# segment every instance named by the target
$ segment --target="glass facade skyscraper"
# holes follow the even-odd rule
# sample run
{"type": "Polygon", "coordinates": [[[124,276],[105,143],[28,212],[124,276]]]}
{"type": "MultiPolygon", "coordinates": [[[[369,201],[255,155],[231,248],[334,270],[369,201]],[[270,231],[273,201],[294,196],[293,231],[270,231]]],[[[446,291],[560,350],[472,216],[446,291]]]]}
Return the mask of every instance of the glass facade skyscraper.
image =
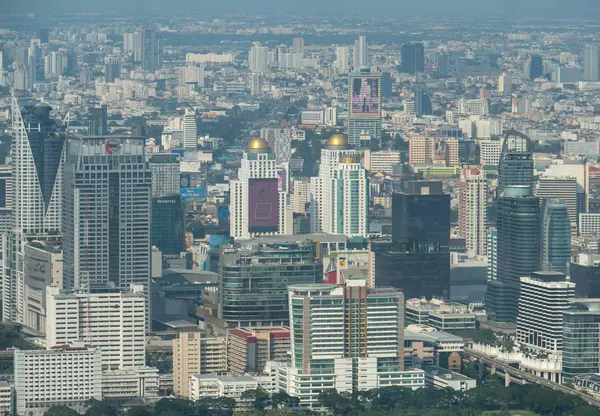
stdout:
{"type": "Polygon", "coordinates": [[[424,49],[424,45],[421,43],[407,43],[402,45],[401,52],[401,65],[400,72],[413,74],[416,73],[422,73],[424,70],[425,56],[424,49]]]}
{"type": "Polygon", "coordinates": [[[570,383],[574,376],[581,374],[598,373],[600,370],[600,299],[575,299],[563,314],[563,345],[562,360],[563,382],[570,383]]]}
{"type": "Polygon", "coordinates": [[[158,197],[152,198],[152,245],[157,247],[165,255],[178,255],[186,250],[183,203],[180,195],[169,195],[171,196],[158,197]]]}
{"type": "Polygon", "coordinates": [[[540,259],[540,270],[559,272],[568,275],[571,256],[571,229],[567,206],[562,200],[544,200],[542,206],[541,250],[540,259]]]}

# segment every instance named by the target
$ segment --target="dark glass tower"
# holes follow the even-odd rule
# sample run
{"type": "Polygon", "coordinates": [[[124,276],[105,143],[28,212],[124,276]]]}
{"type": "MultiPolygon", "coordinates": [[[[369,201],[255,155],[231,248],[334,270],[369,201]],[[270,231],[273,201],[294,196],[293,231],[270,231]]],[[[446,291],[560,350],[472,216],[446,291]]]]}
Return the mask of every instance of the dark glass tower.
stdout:
{"type": "Polygon", "coordinates": [[[540,268],[543,271],[559,272],[568,275],[571,255],[571,230],[567,207],[564,201],[560,200],[544,200],[542,205],[543,209],[542,213],[540,268]]]}
{"type": "Polygon", "coordinates": [[[501,197],[505,189],[510,186],[525,186],[532,189],[533,185],[533,180],[534,164],[532,146],[529,137],[515,130],[510,130],[505,133],[498,169],[498,180],[497,195],[501,197]],[[515,149],[509,150],[509,137],[515,137],[515,149]]]}
{"type": "Polygon", "coordinates": [[[159,55],[159,42],[155,31],[151,29],[145,29],[142,33],[142,67],[144,71],[153,72],[159,67],[160,60],[159,55]]]}
{"type": "Polygon", "coordinates": [[[543,75],[543,66],[542,57],[539,55],[533,55],[530,57],[529,68],[529,74],[530,80],[533,80],[543,75]]]}
{"type": "Polygon", "coordinates": [[[182,202],[180,195],[173,195],[152,198],[152,245],[158,248],[166,255],[177,255],[186,250],[184,222],[184,214],[182,202]]]}
{"type": "Polygon", "coordinates": [[[401,52],[401,72],[406,73],[420,73],[424,72],[424,62],[425,58],[424,49],[424,45],[421,43],[407,43],[402,45],[401,52]]]}
{"type": "Polygon", "coordinates": [[[424,86],[416,86],[414,90],[414,98],[415,114],[416,116],[429,115],[433,115],[433,110],[431,100],[424,86]]]}
{"type": "Polygon", "coordinates": [[[540,207],[539,198],[532,196],[531,188],[526,186],[510,186],[505,189],[505,195],[498,200],[497,223],[497,280],[489,280],[486,296],[486,303],[488,314],[491,320],[502,322],[514,322],[516,318],[521,277],[528,276],[539,269],[540,243],[540,207]]]}
{"type": "Polygon", "coordinates": [[[104,105],[98,108],[89,108],[89,114],[87,119],[88,131],[88,135],[93,136],[106,135],[108,134],[107,113],[107,107],[108,106],[104,105]]]}

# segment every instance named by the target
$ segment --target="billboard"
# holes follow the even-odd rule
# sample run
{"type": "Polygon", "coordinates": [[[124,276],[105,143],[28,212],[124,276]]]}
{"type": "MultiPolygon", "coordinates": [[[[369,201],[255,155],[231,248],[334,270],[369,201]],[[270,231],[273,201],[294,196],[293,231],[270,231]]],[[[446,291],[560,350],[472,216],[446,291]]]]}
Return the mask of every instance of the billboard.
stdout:
{"type": "Polygon", "coordinates": [[[180,174],[180,188],[190,188],[191,186],[191,175],[189,174],[180,174]]]}
{"type": "Polygon", "coordinates": [[[201,200],[206,199],[207,194],[206,192],[206,188],[180,188],[180,191],[182,199],[186,201],[189,200],[201,200]]]}
{"type": "Polygon", "coordinates": [[[352,117],[379,117],[381,113],[380,110],[380,81],[379,77],[359,76],[350,78],[350,109],[352,117]]]}
{"type": "Polygon", "coordinates": [[[270,179],[249,179],[248,202],[248,216],[249,232],[254,233],[273,232],[278,231],[279,196],[278,191],[278,178],[270,179]]]}

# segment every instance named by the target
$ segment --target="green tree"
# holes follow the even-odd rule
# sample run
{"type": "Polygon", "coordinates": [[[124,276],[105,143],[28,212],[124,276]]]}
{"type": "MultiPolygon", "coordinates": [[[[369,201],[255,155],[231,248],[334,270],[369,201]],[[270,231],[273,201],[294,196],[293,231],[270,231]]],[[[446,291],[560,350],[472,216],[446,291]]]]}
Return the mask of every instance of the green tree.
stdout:
{"type": "Polygon", "coordinates": [[[260,388],[256,389],[252,389],[244,391],[241,396],[241,400],[247,401],[251,403],[254,409],[260,412],[263,412],[267,406],[271,405],[270,395],[264,390],[260,388]]]}
{"type": "Polygon", "coordinates": [[[44,414],[44,416],[80,416],[80,414],[76,411],[66,406],[62,405],[52,405],[44,414]]]}
{"type": "Polygon", "coordinates": [[[84,415],[87,416],[117,416],[117,410],[112,406],[105,402],[94,399],[91,399],[86,402],[87,409],[84,415]]]}
{"type": "Polygon", "coordinates": [[[166,416],[167,412],[174,412],[179,413],[185,415],[189,414],[194,413],[194,403],[185,399],[165,398],[160,400],[155,404],[154,409],[154,414],[159,415],[166,416]]]}
{"type": "Polygon", "coordinates": [[[152,416],[152,409],[148,407],[142,406],[135,406],[130,408],[125,412],[125,416],[152,416]]]}
{"type": "Polygon", "coordinates": [[[232,415],[234,410],[236,406],[236,402],[234,398],[220,397],[204,397],[196,402],[196,412],[202,415],[208,415],[213,416],[215,415],[228,416],[232,415]]]}
{"type": "Polygon", "coordinates": [[[572,416],[600,416],[600,410],[599,408],[587,405],[585,405],[577,408],[573,411],[572,416]]]}
{"type": "Polygon", "coordinates": [[[321,392],[318,397],[318,401],[325,407],[329,409],[337,415],[344,416],[357,413],[361,410],[357,396],[346,392],[340,393],[334,389],[321,392]]]}
{"type": "Polygon", "coordinates": [[[271,398],[272,404],[274,408],[279,408],[283,407],[294,408],[298,406],[300,401],[298,397],[293,397],[285,392],[281,391],[273,394],[271,398]]]}

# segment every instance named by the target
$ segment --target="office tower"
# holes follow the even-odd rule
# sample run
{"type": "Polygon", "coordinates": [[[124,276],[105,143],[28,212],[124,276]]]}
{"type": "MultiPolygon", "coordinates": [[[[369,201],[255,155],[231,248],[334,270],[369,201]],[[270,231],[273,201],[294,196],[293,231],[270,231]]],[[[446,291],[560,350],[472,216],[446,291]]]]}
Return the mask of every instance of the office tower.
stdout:
{"type": "Polygon", "coordinates": [[[450,58],[449,54],[445,53],[437,53],[436,58],[437,56],[437,71],[440,76],[444,77],[448,76],[449,72],[450,62],[450,58]]]}
{"type": "Polygon", "coordinates": [[[178,255],[186,250],[186,246],[184,220],[184,211],[183,202],[179,193],[166,196],[158,196],[152,198],[152,246],[156,247],[165,255],[178,255]]]}
{"type": "Polygon", "coordinates": [[[562,350],[563,327],[563,313],[568,307],[575,295],[575,284],[566,279],[565,275],[561,273],[547,271],[549,272],[533,272],[530,276],[520,277],[520,284],[521,288],[518,306],[516,336],[517,342],[526,347],[544,350],[550,352],[557,352],[562,350]]]}
{"type": "Polygon", "coordinates": [[[389,286],[401,288],[408,298],[421,297],[447,297],[449,292],[450,266],[449,244],[450,240],[450,195],[443,194],[441,181],[416,181],[410,182],[406,193],[394,193],[392,197],[392,241],[379,244],[372,243],[370,250],[374,260],[375,286],[389,286]]]}
{"type": "Polygon", "coordinates": [[[260,43],[256,42],[252,44],[249,54],[249,64],[250,72],[261,73],[263,74],[268,72],[268,66],[269,62],[268,57],[268,47],[264,46],[260,46],[260,43]]]}
{"type": "Polygon", "coordinates": [[[160,46],[156,31],[151,29],[144,29],[141,33],[141,54],[142,70],[149,72],[153,72],[160,67],[160,46]]]}
{"type": "Polygon", "coordinates": [[[335,134],[330,137],[325,148],[321,150],[321,156],[319,170],[319,176],[311,178],[310,191],[310,206],[311,228],[311,232],[327,232],[334,229],[332,213],[335,208],[335,204],[333,200],[333,191],[332,187],[333,181],[341,161],[347,158],[355,158],[360,154],[348,144],[348,140],[343,134],[335,134]]]}
{"type": "Polygon", "coordinates": [[[501,196],[506,188],[512,186],[525,186],[531,189],[533,185],[533,174],[534,168],[533,151],[533,147],[529,138],[523,134],[512,130],[505,132],[498,168],[498,178],[497,195],[501,196]],[[515,141],[516,149],[509,150],[508,141],[510,136],[516,136],[515,141]],[[526,143],[519,145],[519,139],[526,143]]]}
{"type": "Polygon", "coordinates": [[[251,81],[250,90],[251,95],[256,96],[261,94],[262,82],[260,73],[251,73],[251,81]]]}
{"type": "Polygon", "coordinates": [[[486,255],[487,237],[487,204],[488,192],[487,181],[483,172],[477,168],[463,168],[459,186],[459,227],[461,234],[466,240],[467,254],[471,257],[486,255]]]}
{"type": "Polygon", "coordinates": [[[539,55],[532,55],[529,60],[529,79],[533,81],[534,80],[544,75],[542,57],[539,55]]]}
{"type": "Polygon", "coordinates": [[[227,373],[227,339],[224,337],[208,337],[205,333],[199,332],[179,332],[178,337],[173,339],[173,393],[179,397],[189,397],[189,377],[196,374],[220,374],[227,373]]]}
{"type": "Polygon", "coordinates": [[[221,246],[219,278],[219,304],[218,317],[228,322],[229,326],[254,326],[289,325],[288,300],[288,285],[297,284],[310,284],[322,281],[322,263],[316,261],[315,245],[309,241],[296,244],[255,244],[247,248],[235,248],[225,245],[221,246]]]}
{"type": "Polygon", "coordinates": [[[539,269],[540,245],[540,207],[539,198],[532,196],[530,187],[521,185],[505,187],[503,196],[498,199],[496,229],[497,227],[497,280],[489,281],[485,300],[488,315],[491,320],[501,322],[514,322],[516,318],[519,293],[520,277],[527,276],[539,269]]]}
{"type": "Polygon", "coordinates": [[[293,38],[292,43],[292,49],[294,53],[300,54],[303,59],[305,55],[305,43],[303,38],[293,38]]]}
{"type": "Polygon", "coordinates": [[[574,177],[559,177],[546,173],[540,176],[534,190],[534,194],[541,199],[551,199],[562,200],[568,209],[568,218],[573,229],[577,226],[577,216],[578,212],[577,207],[577,179],[574,177]]]}
{"type": "Polygon", "coordinates": [[[265,139],[275,154],[276,160],[276,165],[283,165],[281,164],[289,163],[291,155],[291,144],[294,136],[295,130],[290,128],[280,128],[268,127],[266,128],[262,128],[260,132],[261,137],[265,139]]]}
{"type": "Polygon", "coordinates": [[[98,348],[102,351],[102,369],[107,370],[124,369],[145,366],[145,337],[146,313],[144,288],[140,285],[131,285],[129,292],[116,289],[108,290],[98,293],[90,293],[82,291],[62,290],[57,287],[46,287],[47,303],[46,348],[51,349],[57,345],[64,345],[79,341],[98,348]]]}
{"type": "Polygon", "coordinates": [[[47,28],[39,28],[38,31],[38,39],[39,39],[41,44],[45,44],[49,43],[49,29],[47,28]]]}
{"type": "MultiPolygon", "coordinates": [[[[104,290],[109,287],[127,291],[132,284],[141,286],[149,299],[150,276],[152,176],[145,155],[145,139],[138,137],[127,137],[109,136],[105,137],[84,137],[68,139],[64,169],[63,216],[63,284],[66,289],[75,289],[89,291],[104,290]]],[[[150,317],[149,304],[146,309],[148,320],[150,317]]]]}
{"type": "Polygon", "coordinates": [[[512,80],[511,76],[505,73],[504,73],[498,77],[498,93],[502,94],[509,95],[512,93],[512,80]]]}
{"type": "Polygon", "coordinates": [[[87,134],[91,136],[108,135],[107,108],[106,104],[100,107],[90,107],[88,110],[87,124],[88,128],[87,134]]]}
{"type": "Polygon", "coordinates": [[[422,43],[406,43],[402,45],[401,52],[401,63],[400,72],[412,74],[424,72],[425,64],[424,66],[425,61],[424,46],[422,43]]]}
{"type": "Polygon", "coordinates": [[[478,116],[483,116],[489,114],[489,103],[487,99],[463,99],[458,100],[457,109],[458,113],[462,114],[466,114],[478,116]]]}
{"type": "Polygon", "coordinates": [[[134,62],[141,62],[142,58],[142,42],[143,32],[138,31],[131,33],[124,33],[123,36],[124,47],[123,48],[125,54],[133,58],[134,62]]]}
{"type": "Polygon", "coordinates": [[[488,260],[487,271],[487,279],[488,281],[497,279],[497,231],[494,227],[488,230],[487,237],[487,256],[488,260]]]}
{"type": "Polygon", "coordinates": [[[45,288],[50,287],[62,288],[62,253],[60,250],[56,237],[55,240],[39,241],[32,241],[27,243],[24,249],[24,257],[23,261],[24,269],[24,299],[25,299],[23,324],[28,327],[45,334],[46,330],[47,296],[45,288]]]}
{"type": "Polygon", "coordinates": [[[349,108],[348,127],[348,140],[351,145],[367,147],[373,142],[378,143],[381,137],[382,127],[381,96],[381,72],[371,72],[369,68],[349,74],[349,89],[348,104],[349,108]]]}
{"type": "Polygon", "coordinates": [[[567,275],[569,274],[569,266],[571,258],[571,225],[568,214],[567,207],[563,200],[542,200],[541,235],[541,239],[540,270],[547,271],[558,272],[567,275]]]}
{"type": "Polygon", "coordinates": [[[183,146],[185,150],[190,150],[194,151],[197,149],[198,143],[197,124],[195,111],[191,109],[186,109],[185,113],[183,117],[183,146]]]}
{"type": "Polygon", "coordinates": [[[350,236],[368,236],[368,224],[369,195],[368,182],[366,171],[359,160],[359,155],[354,156],[347,156],[341,159],[334,173],[330,183],[331,203],[331,211],[326,214],[330,216],[329,227],[324,229],[324,232],[332,234],[340,234],[350,236]]]}
{"type": "Polygon", "coordinates": [[[368,289],[364,279],[353,279],[347,281],[345,286],[321,284],[307,285],[293,285],[289,287],[290,321],[291,338],[293,337],[291,363],[280,367],[279,372],[280,387],[289,394],[300,399],[300,405],[305,408],[319,409],[318,396],[322,391],[334,389],[341,393],[350,393],[387,386],[401,386],[414,387],[422,375],[419,370],[404,371],[404,294],[392,288],[368,289]]]}
{"type": "Polygon", "coordinates": [[[378,151],[370,152],[372,151],[365,152],[364,157],[365,168],[372,173],[381,172],[391,174],[393,173],[394,165],[400,165],[402,160],[402,155],[399,151],[389,150],[381,150],[383,151],[378,151]]]}
{"type": "Polygon", "coordinates": [[[423,115],[433,115],[433,110],[431,100],[424,86],[419,85],[414,88],[414,111],[416,116],[419,117],[423,115]]]}
{"type": "Polygon", "coordinates": [[[370,65],[368,54],[368,45],[366,36],[359,36],[354,45],[353,58],[353,71],[360,71],[364,67],[369,67],[370,65]]]}
{"type": "Polygon", "coordinates": [[[348,72],[349,68],[349,48],[346,46],[337,46],[336,49],[336,59],[335,64],[339,71],[343,73],[348,72]]]}
{"type": "Polygon", "coordinates": [[[152,173],[152,197],[179,195],[180,193],[180,158],[178,154],[174,153],[160,153],[152,155],[149,160],[149,166],[152,173]]]}
{"type": "Polygon", "coordinates": [[[584,65],[583,72],[583,80],[595,82],[600,80],[600,54],[598,46],[594,44],[586,44],[584,46],[583,61],[584,65]]]}
{"type": "Polygon", "coordinates": [[[51,107],[42,105],[26,105],[20,109],[17,99],[13,97],[12,108],[12,142],[11,146],[12,168],[12,210],[13,216],[12,229],[3,237],[3,284],[2,315],[4,321],[23,323],[24,296],[23,253],[25,241],[42,238],[48,235],[58,235],[61,231],[63,150],[66,132],[65,126],[50,117],[51,107]]]}
{"type": "Polygon", "coordinates": [[[27,91],[27,69],[24,65],[17,64],[14,69],[13,74],[13,81],[12,86],[14,90],[21,91],[27,91]]]}
{"type": "Polygon", "coordinates": [[[569,305],[563,314],[563,334],[562,369],[563,383],[571,383],[573,379],[576,375],[596,373],[600,372],[600,299],[593,299],[575,298],[569,305]]]}
{"type": "Polygon", "coordinates": [[[393,94],[393,88],[391,75],[389,71],[385,71],[387,72],[382,72],[382,91],[381,93],[383,98],[390,98],[393,94]]]}
{"type": "Polygon", "coordinates": [[[288,358],[291,345],[290,329],[282,327],[267,327],[265,328],[237,328],[229,330],[227,337],[227,353],[228,371],[234,375],[243,375],[246,373],[261,373],[264,371],[268,361],[286,362],[288,358]]]}
{"type": "Polygon", "coordinates": [[[278,190],[278,173],[275,162],[276,157],[266,140],[256,137],[249,141],[247,150],[243,155],[240,168],[238,172],[238,179],[230,181],[230,235],[235,238],[249,238],[254,235],[267,234],[291,234],[289,221],[287,221],[286,198],[286,192],[278,190]]]}
{"type": "Polygon", "coordinates": [[[105,82],[114,82],[116,78],[120,78],[121,66],[121,62],[119,57],[115,56],[107,56],[105,59],[104,71],[105,77],[104,76],[105,82]]]}
{"type": "Polygon", "coordinates": [[[72,345],[62,345],[58,348],[50,350],[14,350],[14,387],[16,399],[16,413],[24,415],[42,416],[51,406],[67,406],[83,411],[89,399],[102,400],[102,374],[101,367],[102,353],[100,349],[87,346],[79,342],[72,345]]]}

